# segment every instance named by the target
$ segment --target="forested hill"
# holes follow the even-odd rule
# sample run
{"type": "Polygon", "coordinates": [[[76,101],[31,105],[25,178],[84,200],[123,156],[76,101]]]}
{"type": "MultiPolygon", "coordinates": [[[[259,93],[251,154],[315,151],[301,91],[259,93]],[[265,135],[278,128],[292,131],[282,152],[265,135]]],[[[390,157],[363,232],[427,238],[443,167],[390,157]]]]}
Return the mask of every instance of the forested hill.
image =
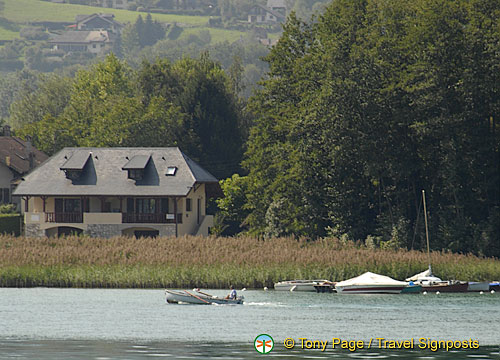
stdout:
{"type": "Polygon", "coordinates": [[[270,71],[261,91],[252,99],[251,106],[257,119],[248,140],[245,167],[249,173],[245,178],[236,177],[225,183],[225,190],[246,212],[234,212],[230,204],[222,202],[227,217],[239,223],[244,222],[252,233],[274,236],[293,234],[313,237],[333,235],[348,239],[366,241],[374,246],[425,248],[421,188],[426,190],[432,248],[500,256],[500,154],[500,0],[334,0],[324,13],[310,25],[291,16],[278,43],[267,58],[270,71]]]}
{"type": "Polygon", "coordinates": [[[393,248],[426,248],[421,189],[426,190],[431,248],[500,257],[500,0],[333,0],[321,14],[306,23],[292,13],[284,26],[283,35],[267,56],[269,71],[260,83],[262,87],[248,101],[240,97],[242,65],[237,58],[227,70],[204,54],[197,59],[143,61],[135,70],[112,55],[89,69],[77,71],[76,78],[49,76],[35,89],[12,104],[10,120],[17,124],[17,135],[32,135],[36,146],[51,153],[65,146],[178,146],[221,179],[225,197],[218,200],[219,210],[213,232],[229,235],[242,231],[265,237],[294,235],[315,239],[325,236],[339,237],[343,241],[361,241],[372,247],[393,248]]]}

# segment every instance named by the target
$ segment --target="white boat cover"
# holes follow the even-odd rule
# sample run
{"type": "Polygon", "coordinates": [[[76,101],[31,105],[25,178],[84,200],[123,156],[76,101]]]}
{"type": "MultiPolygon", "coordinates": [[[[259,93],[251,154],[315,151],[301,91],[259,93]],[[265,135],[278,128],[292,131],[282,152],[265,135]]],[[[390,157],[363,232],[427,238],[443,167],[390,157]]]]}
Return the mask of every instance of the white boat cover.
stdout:
{"type": "Polygon", "coordinates": [[[416,281],[421,278],[428,277],[432,277],[432,273],[430,268],[426,270],[411,277],[406,279],[406,281],[416,281]]]}
{"type": "Polygon", "coordinates": [[[429,265],[429,269],[426,270],[411,277],[406,279],[405,281],[409,282],[410,281],[427,280],[428,281],[443,281],[439,278],[435,277],[432,273],[431,267],[429,265]]]}
{"type": "Polygon", "coordinates": [[[343,287],[348,286],[371,285],[401,285],[405,286],[408,284],[405,282],[396,280],[390,277],[373,273],[371,272],[367,272],[359,276],[343,281],[337,283],[336,286],[343,287]]]}

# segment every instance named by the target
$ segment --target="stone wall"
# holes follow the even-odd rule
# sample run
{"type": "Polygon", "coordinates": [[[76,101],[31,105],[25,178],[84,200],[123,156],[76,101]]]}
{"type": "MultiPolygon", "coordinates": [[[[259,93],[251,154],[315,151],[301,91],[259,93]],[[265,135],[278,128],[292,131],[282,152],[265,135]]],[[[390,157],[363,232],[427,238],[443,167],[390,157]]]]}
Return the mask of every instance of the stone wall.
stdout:
{"type": "Polygon", "coordinates": [[[161,227],[159,230],[159,236],[164,237],[171,236],[175,236],[176,234],[175,228],[175,224],[171,224],[162,226],[161,227]]]}
{"type": "Polygon", "coordinates": [[[40,224],[25,224],[25,228],[24,232],[26,237],[44,237],[45,235],[45,231],[40,228],[40,224]]]}
{"type": "Polygon", "coordinates": [[[98,237],[109,238],[115,236],[121,236],[121,226],[117,224],[88,224],[86,234],[92,237],[98,237]]]}

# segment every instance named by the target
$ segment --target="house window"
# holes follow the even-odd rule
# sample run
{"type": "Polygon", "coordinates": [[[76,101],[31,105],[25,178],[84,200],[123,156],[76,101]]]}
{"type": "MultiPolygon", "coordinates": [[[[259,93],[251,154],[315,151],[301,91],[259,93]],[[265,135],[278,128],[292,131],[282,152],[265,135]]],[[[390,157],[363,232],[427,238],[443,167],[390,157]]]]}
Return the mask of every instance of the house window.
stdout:
{"type": "Polygon", "coordinates": [[[192,211],[192,202],[190,198],[186,198],[186,211],[192,211]]]}
{"type": "Polygon", "coordinates": [[[70,199],[56,198],[55,201],[55,213],[81,213],[82,209],[81,208],[81,203],[80,199],[70,199]]]}
{"type": "Polygon", "coordinates": [[[71,170],[67,169],[69,170],[65,170],[66,179],[67,178],[71,180],[77,180],[80,178],[82,171],[80,170],[71,170]]]}
{"type": "Polygon", "coordinates": [[[167,198],[162,198],[161,201],[161,213],[167,214],[168,212],[169,214],[169,199],[167,198]]]}
{"type": "Polygon", "coordinates": [[[136,204],[135,211],[136,213],[147,214],[151,214],[156,213],[156,200],[154,199],[136,199],[136,204]]]}
{"type": "Polygon", "coordinates": [[[169,176],[174,176],[176,173],[177,167],[173,166],[169,166],[167,169],[166,175],[169,176]]]}
{"type": "Polygon", "coordinates": [[[92,44],[92,46],[94,49],[97,48],[97,44],[92,44]]]}
{"type": "Polygon", "coordinates": [[[64,212],[67,213],[80,213],[81,211],[81,206],[80,199],[64,199],[64,212]]]}
{"type": "Polygon", "coordinates": [[[142,169],[131,169],[129,170],[128,171],[128,178],[130,179],[137,180],[141,180],[143,177],[144,170],[142,169]]]}
{"type": "Polygon", "coordinates": [[[10,203],[10,189],[8,188],[4,188],[0,189],[0,203],[4,203],[5,204],[10,203]]]}

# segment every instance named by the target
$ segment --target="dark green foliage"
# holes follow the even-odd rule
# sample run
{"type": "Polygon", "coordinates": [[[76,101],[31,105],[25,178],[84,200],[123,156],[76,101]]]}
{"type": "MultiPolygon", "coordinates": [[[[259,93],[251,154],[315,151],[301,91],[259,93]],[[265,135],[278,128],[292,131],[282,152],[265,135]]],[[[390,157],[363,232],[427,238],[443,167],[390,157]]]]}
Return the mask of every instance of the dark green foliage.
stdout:
{"type": "Polygon", "coordinates": [[[21,224],[22,220],[20,214],[0,213],[0,234],[12,234],[16,236],[19,236],[21,232],[21,224]]]}
{"type": "Polygon", "coordinates": [[[422,189],[427,189],[432,247],[499,256],[500,226],[493,230],[500,199],[499,149],[500,129],[497,117],[500,109],[499,30],[500,1],[475,0],[471,1],[423,0],[412,2],[400,0],[335,0],[313,24],[304,23],[292,14],[284,28],[284,34],[267,58],[270,71],[261,91],[252,99],[251,106],[258,119],[249,139],[245,167],[249,170],[248,217],[251,232],[272,235],[289,234],[315,236],[348,234],[350,238],[363,240],[369,235],[379,236],[384,246],[420,246],[423,228],[417,223],[422,189]],[[413,231],[416,227],[418,236],[413,241],[413,231]]]}
{"type": "Polygon", "coordinates": [[[200,60],[184,59],[172,65],[167,61],[158,61],[154,64],[144,62],[138,74],[138,84],[145,104],[150,104],[151,99],[160,99],[172,104],[185,116],[179,120],[174,130],[179,134],[175,138],[176,144],[182,148],[185,152],[201,163],[217,177],[222,178],[227,177],[238,171],[242,153],[242,138],[240,128],[241,113],[237,104],[237,99],[231,85],[231,81],[218,64],[214,62],[205,55],[200,60]]]}
{"type": "Polygon", "coordinates": [[[241,111],[230,79],[218,64],[203,56],[200,60],[186,59],[173,64],[167,61],[159,60],[154,63],[144,62],[136,72],[110,54],[106,59],[87,70],[79,70],[74,79],[51,76],[42,77],[33,88],[26,86],[11,108],[11,122],[16,125],[17,134],[22,137],[30,135],[38,149],[51,154],[66,146],[142,146],[147,147],[178,146],[188,155],[202,164],[217,177],[224,178],[239,170],[242,153],[242,137],[240,131],[241,111]]]}
{"type": "Polygon", "coordinates": [[[159,40],[165,38],[165,30],[162,24],[157,21],[153,21],[151,14],[147,14],[145,21],[140,14],[134,24],[129,24],[123,31],[121,42],[122,49],[126,55],[135,56],[137,51],[144,47],[154,45],[159,40]]]}

